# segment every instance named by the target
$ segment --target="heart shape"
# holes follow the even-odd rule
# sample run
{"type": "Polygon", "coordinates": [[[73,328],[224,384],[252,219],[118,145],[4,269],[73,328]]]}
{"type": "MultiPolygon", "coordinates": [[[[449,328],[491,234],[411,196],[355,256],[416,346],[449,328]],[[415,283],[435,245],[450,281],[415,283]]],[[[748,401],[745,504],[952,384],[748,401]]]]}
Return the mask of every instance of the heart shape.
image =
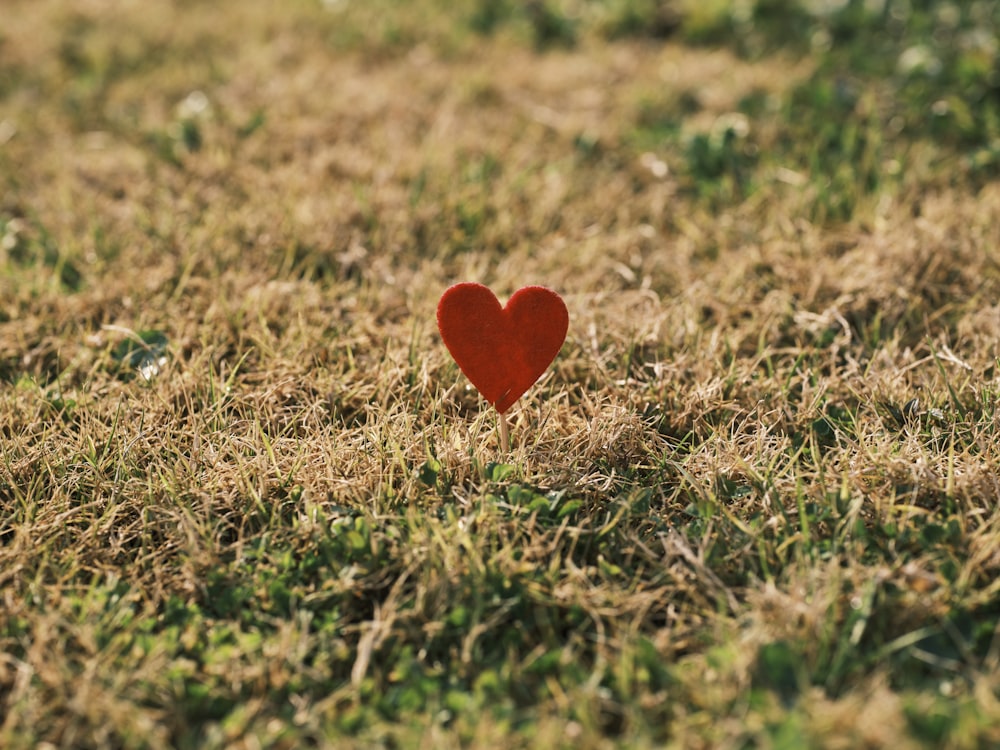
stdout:
{"type": "Polygon", "coordinates": [[[527,286],[515,292],[504,307],[490,289],[478,283],[464,282],[448,288],[441,297],[437,309],[437,322],[444,343],[462,371],[488,402],[502,415],[542,375],[557,355],[565,339],[568,327],[568,311],[561,297],[552,290],[539,286],[527,286]]]}

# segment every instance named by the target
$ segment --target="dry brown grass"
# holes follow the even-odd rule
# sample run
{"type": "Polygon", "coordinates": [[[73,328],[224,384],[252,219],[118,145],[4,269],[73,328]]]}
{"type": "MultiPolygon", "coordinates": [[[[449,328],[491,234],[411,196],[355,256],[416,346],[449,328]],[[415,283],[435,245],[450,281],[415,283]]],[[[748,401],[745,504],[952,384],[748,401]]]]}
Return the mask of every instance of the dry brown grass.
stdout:
{"type": "MultiPolygon", "coordinates": [[[[428,747],[511,746],[917,747],[930,719],[948,714],[945,745],[970,748],[998,741],[996,665],[998,498],[996,422],[1000,189],[941,177],[961,160],[923,141],[885,156],[907,160],[902,178],[860,198],[851,221],[826,222],[814,212],[818,188],[794,169],[761,165],[756,191],[700,196],[676,148],[653,149],[636,134],[657,107],[670,109],[699,94],[679,141],[727,123],[749,89],[777,102],[813,73],[814,63],[777,55],[750,62],[721,49],[586,38],[574,49],[538,53],[515,34],[474,37],[437,10],[418,39],[413,20],[353,5],[332,13],[310,4],[17,1],[7,11],[0,56],[0,236],[0,591],[2,743],[8,747],[282,747],[379,742],[428,747]],[[562,355],[512,413],[513,453],[499,456],[494,420],[451,362],[434,329],[433,310],[444,287],[459,280],[481,280],[503,297],[532,282],[563,293],[572,319],[562,355]],[[150,330],[168,341],[163,367],[149,382],[119,364],[121,343],[150,330]]],[[[748,122],[762,149],[783,137],[774,118],[748,122]]]]}

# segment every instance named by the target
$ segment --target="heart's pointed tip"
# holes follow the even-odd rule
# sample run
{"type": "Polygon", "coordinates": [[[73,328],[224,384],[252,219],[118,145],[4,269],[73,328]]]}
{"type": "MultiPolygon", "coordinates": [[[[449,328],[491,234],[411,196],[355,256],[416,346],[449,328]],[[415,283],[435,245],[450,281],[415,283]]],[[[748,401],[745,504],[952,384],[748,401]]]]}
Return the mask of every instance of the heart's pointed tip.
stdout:
{"type": "Polygon", "coordinates": [[[516,395],[508,392],[504,394],[491,403],[499,416],[504,416],[517,401],[519,399],[523,392],[516,395]]]}

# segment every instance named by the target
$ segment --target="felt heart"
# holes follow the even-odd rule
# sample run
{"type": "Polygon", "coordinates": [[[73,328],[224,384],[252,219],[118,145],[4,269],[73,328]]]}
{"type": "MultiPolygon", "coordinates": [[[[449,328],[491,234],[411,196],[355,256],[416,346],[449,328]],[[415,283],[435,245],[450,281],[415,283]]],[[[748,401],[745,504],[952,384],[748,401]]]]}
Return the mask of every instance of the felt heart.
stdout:
{"type": "Polygon", "coordinates": [[[462,371],[488,402],[502,415],[543,374],[560,350],[568,330],[568,311],[560,296],[547,288],[536,286],[525,287],[514,293],[504,307],[487,287],[477,283],[458,283],[447,289],[440,299],[437,310],[438,327],[444,343],[462,371]]]}

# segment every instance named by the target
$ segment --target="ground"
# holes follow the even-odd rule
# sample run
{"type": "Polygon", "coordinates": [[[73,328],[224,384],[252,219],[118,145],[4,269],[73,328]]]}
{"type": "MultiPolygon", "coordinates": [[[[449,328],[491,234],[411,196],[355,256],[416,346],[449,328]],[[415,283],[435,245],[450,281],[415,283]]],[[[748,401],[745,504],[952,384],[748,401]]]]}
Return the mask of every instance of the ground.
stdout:
{"type": "Polygon", "coordinates": [[[8,0],[0,45],[0,745],[11,748],[495,747],[976,748],[1000,744],[1000,479],[997,417],[1000,262],[1000,10],[995,3],[668,0],[168,2],[8,0]],[[552,366],[510,411],[512,450],[502,452],[494,414],[450,359],[434,324],[441,293],[459,280],[486,283],[502,300],[529,283],[556,289],[570,310],[569,336],[552,366]]]}

